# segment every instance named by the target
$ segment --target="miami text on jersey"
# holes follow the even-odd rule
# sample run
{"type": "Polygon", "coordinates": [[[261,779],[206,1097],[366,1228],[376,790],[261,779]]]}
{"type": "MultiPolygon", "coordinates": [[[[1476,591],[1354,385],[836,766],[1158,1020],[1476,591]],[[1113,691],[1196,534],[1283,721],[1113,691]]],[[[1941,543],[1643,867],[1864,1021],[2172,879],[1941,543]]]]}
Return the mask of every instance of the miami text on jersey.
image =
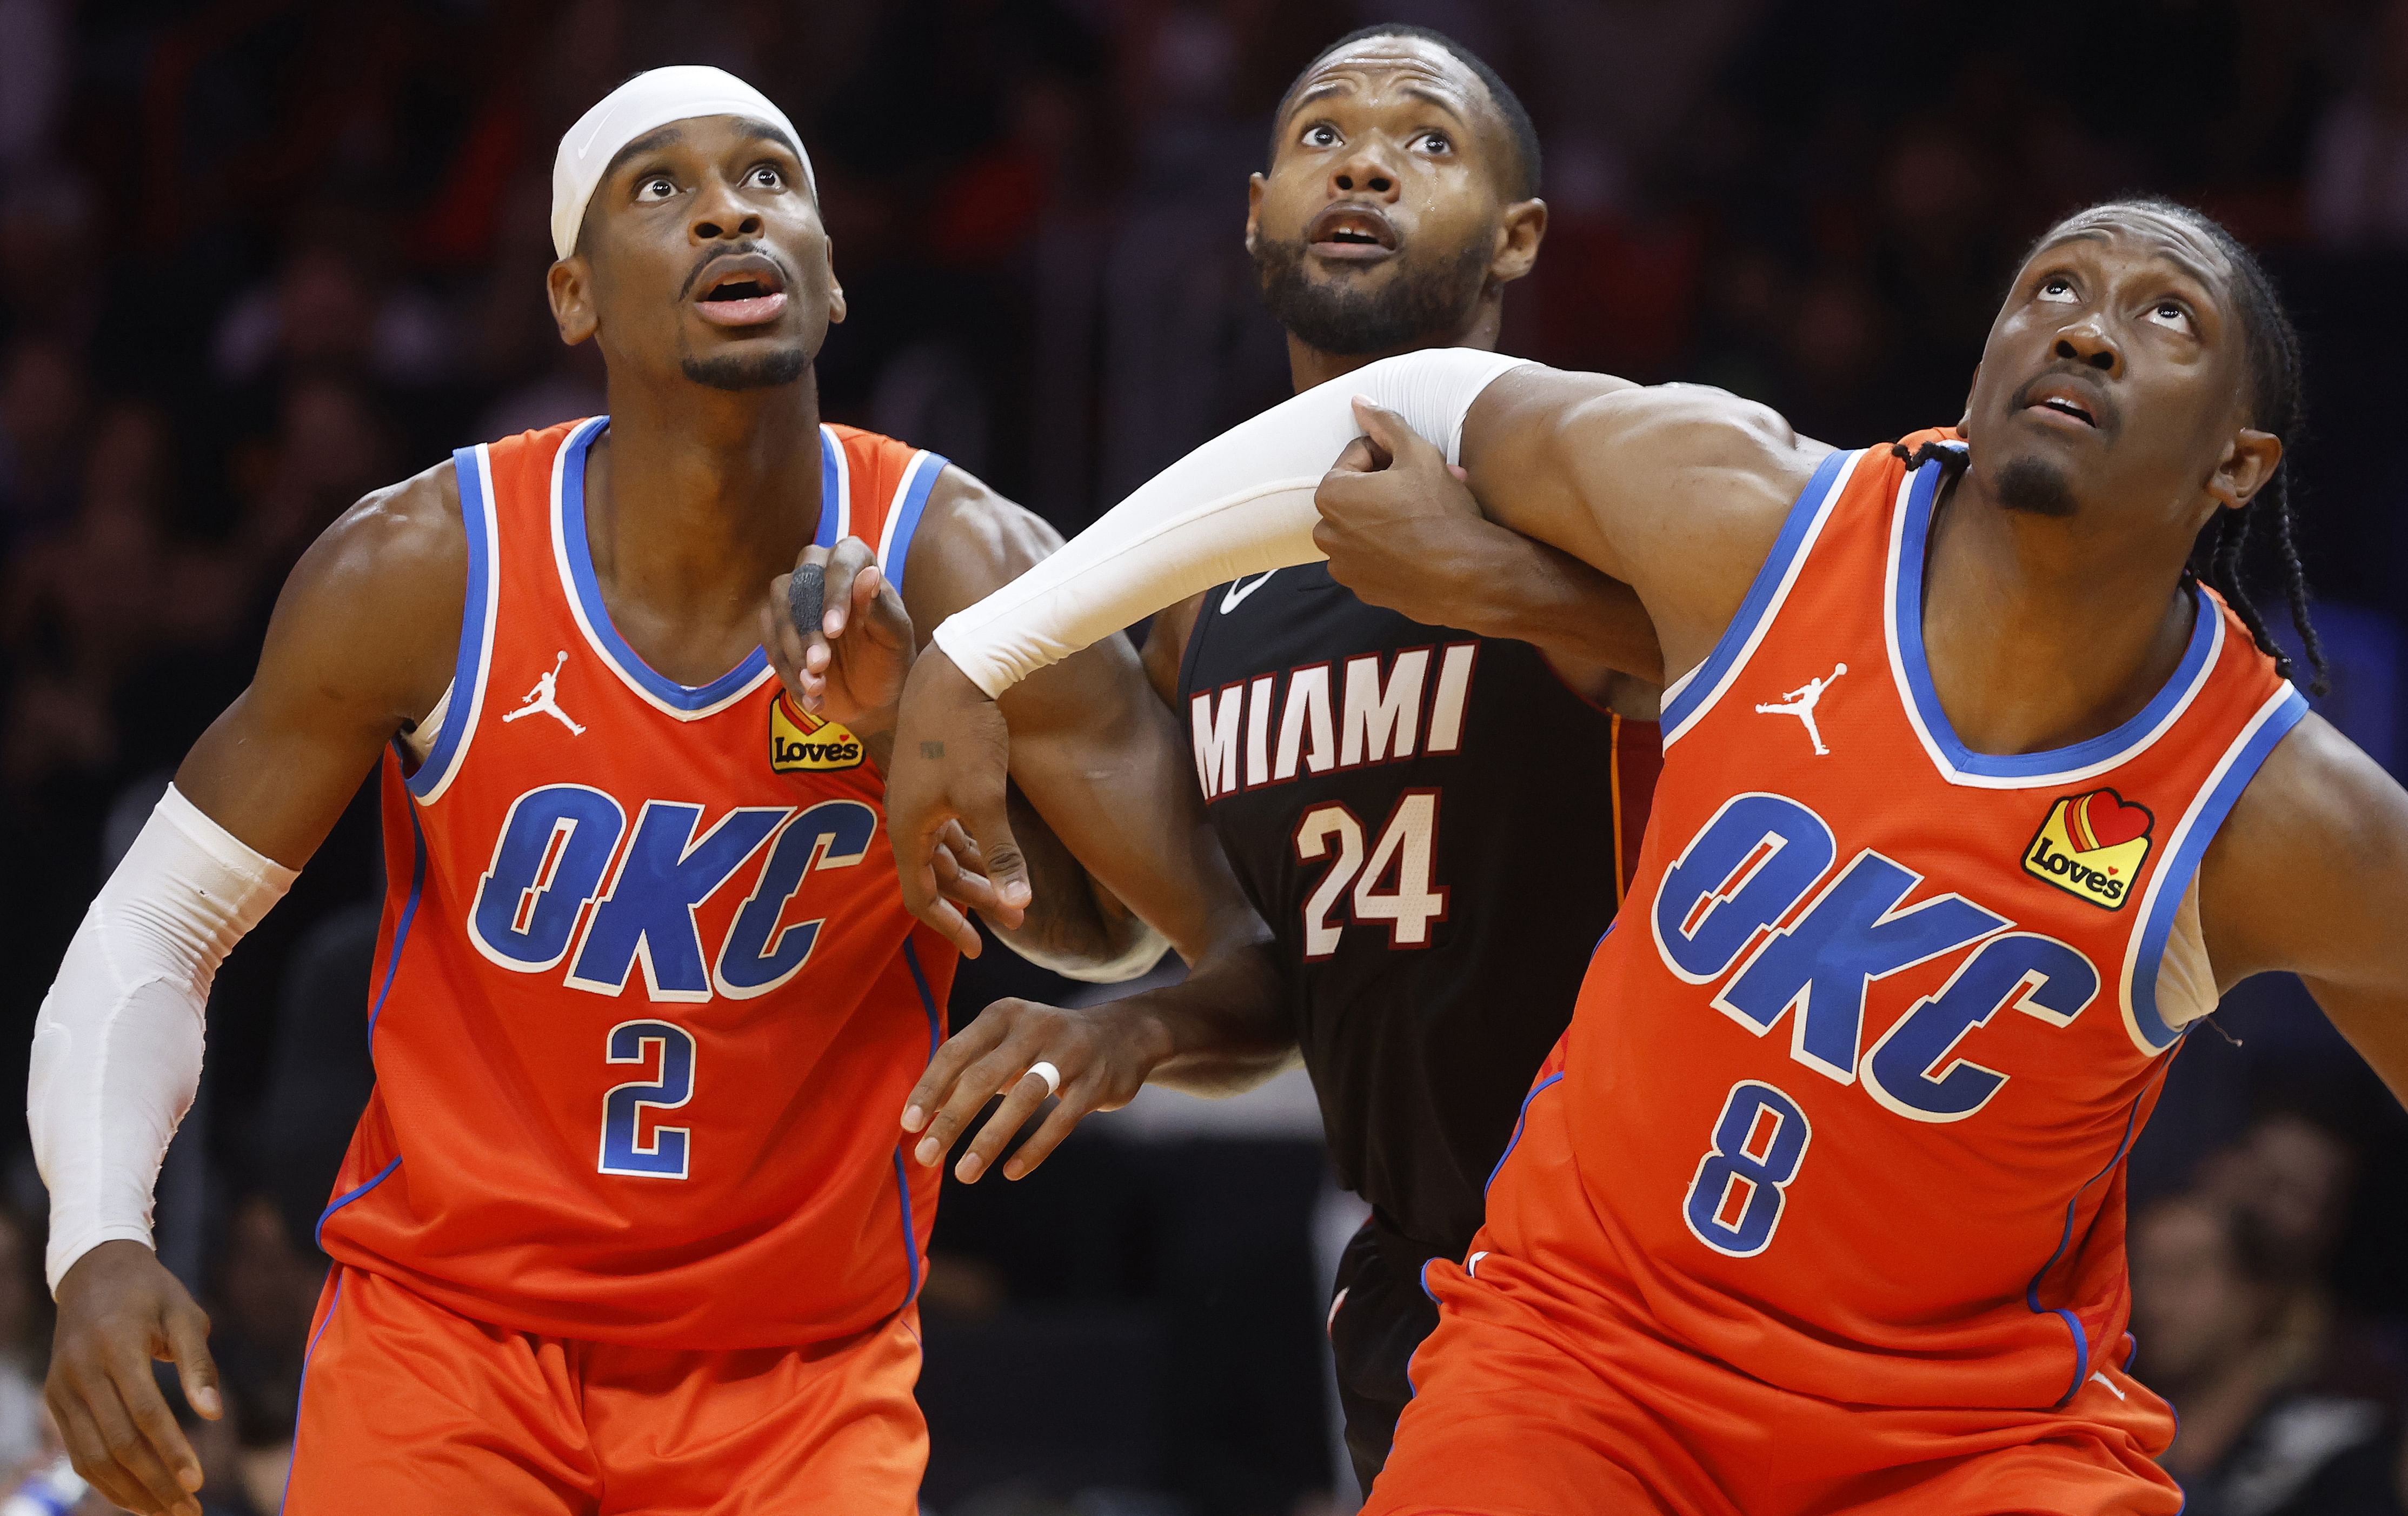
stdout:
{"type": "Polygon", "coordinates": [[[1451,753],[1458,751],[1479,644],[1466,642],[1398,651],[1386,664],[1378,653],[1348,658],[1340,668],[1326,661],[1192,694],[1191,723],[1198,777],[1207,799],[1313,774],[1410,758],[1418,752],[1451,753]]]}

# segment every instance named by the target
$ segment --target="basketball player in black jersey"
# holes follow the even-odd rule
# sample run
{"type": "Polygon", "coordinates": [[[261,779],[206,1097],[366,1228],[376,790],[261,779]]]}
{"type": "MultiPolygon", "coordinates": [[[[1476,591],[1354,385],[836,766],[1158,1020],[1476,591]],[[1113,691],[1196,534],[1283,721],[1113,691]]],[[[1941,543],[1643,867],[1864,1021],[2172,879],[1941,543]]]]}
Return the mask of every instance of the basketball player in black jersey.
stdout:
{"type": "MultiPolygon", "coordinates": [[[[1010,1179],[1031,1170],[1088,1110],[1118,1108],[1146,1081],[1224,1094],[1263,1080],[1300,1053],[1316,1089],[1339,1180],[1373,1207],[1342,1259],[1330,1324],[1350,1452],[1368,1490],[1411,1392],[1406,1363],[1437,1317],[1417,1279],[1428,1258],[1463,1256],[1533,1073],[1563,1030],[1589,955],[1615,911],[1660,756],[1651,687],[1609,669],[1657,670],[1657,650],[1629,591],[1568,556],[1467,513],[1324,524],[1330,562],[1222,586],[1157,618],[1144,654],[1156,687],[1191,729],[1210,820],[1272,938],[1259,973],[1199,973],[1179,986],[1079,1011],[1003,1000],[943,1046],[910,1099],[921,1161],[934,1163],[991,1096],[1011,1092],[956,1166],[965,1182],[982,1173],[1047,1095],[1039,1061],[1060,1071],[1061,1102],[1004,1166],[1010,1179]]],[[[1545,226],[1536,137],[1518,100],[1480,59],[1437,33],[1387,25],[1334,43],[1297,78],[1277,113],[1269,172],[1253,177],[1246,235],[1268,302],[1286,330],[1298,391],[1398,351],[1497,345],[1505,286],[1532,268],[1545,226]]]]}

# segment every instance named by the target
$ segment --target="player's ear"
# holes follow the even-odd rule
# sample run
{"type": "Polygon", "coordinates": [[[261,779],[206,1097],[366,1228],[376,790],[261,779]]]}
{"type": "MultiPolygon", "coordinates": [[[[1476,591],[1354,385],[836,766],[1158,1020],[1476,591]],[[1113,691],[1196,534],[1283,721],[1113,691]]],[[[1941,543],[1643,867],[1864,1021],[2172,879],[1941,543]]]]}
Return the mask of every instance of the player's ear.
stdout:
{"type": "Polygon", "coordinates": [[[1526,276],[1534,267],[1548,222],[1548,208],[1542,200],[1534,198],[1509,204],[1501,214],[1489,271],[1491,281],[1501,285],[1526,276]]]}
{"type": "Polygon", "coordinates": [[[547,276],[547,293],[560,336],[566,345],[575,346],[590,338],[598,328],[598,317],[593,297],[591,266],[582,252],[572,252],[570,256],[552,263],[547,276]]]}
{"type": "Polygon", "coordinates": [[[2239,508],[2244,506],[2271,480],[2281,463],[2284,450],[2281,440],[2272,434],[2252,428],[2243,428],[2233,437],[2208,480],[2207,489],[2220,508],[2239,508]]]}
{"type": "Polygon", "coordinates": [[[1265,177],[1261,172],[1250,175],[1248,188],[1248,210],[1244,232],[1244,245],[1250,255],[1257,251],[1259,214],[1267,184],[1265,177]]]}
{"type": "Polygon", "coordinates": [[[823,256],[826,277],[828,293],[827,320],[832,324],[840,323],[845,320],[847,312],[846,297],[833,269],[832,237],[823,237],[823,256]]]}

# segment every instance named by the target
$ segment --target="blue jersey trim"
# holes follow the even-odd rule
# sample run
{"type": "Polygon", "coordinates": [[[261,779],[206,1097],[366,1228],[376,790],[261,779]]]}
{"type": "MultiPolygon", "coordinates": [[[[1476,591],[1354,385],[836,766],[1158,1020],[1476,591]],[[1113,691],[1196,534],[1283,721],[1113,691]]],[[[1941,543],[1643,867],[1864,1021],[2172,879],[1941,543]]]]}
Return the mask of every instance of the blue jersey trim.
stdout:
{"type": "MultiPolygon", "coordinates": [[[[1409,1398],[1418,1398],[1418,1387],[1412,1373],[1412,1363],[1421,1348],[1427,1341],[1425,1337],[1424,1343],[1416,1344],[1412,1352],[1409,1356],[1403,1371],[1408,1383],[1409,1398]]],[[[1427,1283],[1427,1269],[1437,1259],[1426,1259],[1416,1273],[1417,1281],[1423,1292],[1435,1305],[1439,1304],[1437,1297],[1427,1283]]]]}
{"type": "Polygon", "coordinates": [[[367,1023],[366,1034],[372,1054],[374,1036],[382,1008],[394,981],[401,956],[422,898],[428,863],[428,853],[420,820],[414,807],[408,808],[413,838],[413,865],[410,885],[367,1023]]]}
{"type": "Polygon", "coordinates": [[[1658,722],[1668,746],[1713,697],[1744,654],[1802,551],[1841,472],[1854,454],[1836,451],[1823,460],[1793,503],[1772,548],[1752,582],[1742,604],[1703,662],[1673,684],[1664,703],[1658,722]]]}
{"type": "Polygon", "coordinates": [[[1924,643],[1923,622],[1925,564],[1932,509],[1943,469],[1936,460],[1918,469],[1906,507],[1896,573],[1897,595],[1892,607],[1901,673],[1917,719],[1949,765],[1961,773],[1990,778],[2034,781],[2122,759],[2137,750],[2205,679],[2220,621],[2218,610],[2193,587],[2194,623],[2185,654],[2175,672],[2143,710],[2111,732],[2071,746],[2032,753],[1996,756],[1969,751],[1954,733],[1932,684],[1924,643]]]}
{"type": "Polygon", "coordinates": [[[2136,1096],[2128,1114],[2127,1125],[2116,1151],[2106,1165],[2075,1191],[2067,1205],[2064,1229],[2056,1248],[2027,1286],[2027,1308],[2035,1314],[2053,1313],[2065,1322],[2071,1333],[2077,1363],[2069,1388],[2055,1405],[2059,1408],[2071,1401],[2089,1375],[2090,1349],[2084,1327],[2071,1309],[2042,1307],[2038,1294],[2042,1281],[2070,1249],[2080,1201],[2089,1189],[2117,1168],[2128,1152],[2137,1130],[2140,1113],[2151,1088],[2162,1080],[2171,1062],[2161,1061],[2151,1080],[2136,1096]]]}
{"type": "MultiPolygon", "coordinates": [[[[702,687],[682,685],[650,668],[620,635],[610,621],[592,562],[585,507],[585,465],[590,444],[609,427],[608,416],[594,419],[579,427],[565,443],[560,495],[560,525],[570,582],[584,622],[604,652],[622,674],[663,704],[683,711],[699,712],[720,705],[749,687],[768,667],[766,650],[757,647],[734,667],[702,687]]],[[[824,503],[822,514],[824,528],[831,517],[824,503]]]]}
{"type": "MultiPolygon", "coordinates": [[[[340,1303],[344,1280],[338,1275],[325,1315],[310,1337],[305,1350],[304,1365],[296,1382],[296,1397],[294,1441],[297,1444],[301,1405],[305,1396],[308,1371],[317,1343],[332,1322],[340,1303]]],[[[279,1511],[280,1516],[289,1499],[289,1487],[286,1499],[280,1499],[279,1511]]]]}
{"type": "Polygon", "coordinates": [[[351,1191],[335,1198],[322,1213],[313,1231],[313,1239],[322,1251],[322,1232],[325,1225],[336,1212],[362,1197],[380,1185],[398,1168],[403,1159],[397,1154],[373,1177],[351,1191]]]}
{"type": "Polygon", "coordinates": [[[930,1057],[934,1056],[941,1038],[941,1018],[928,980],[911,940],[907,937],[903,944],[902,953],[920,997],[929,1023],[930,1057]]]}
{"type": "Polygon", "coordinates": [[[1560,1070],[1538,1083],[1526,1094],[1518,1114],[1516,1123],[1506,1148],[1498,1159],[1484,1187],[1484,1194],[1491,1188],[1505,1164],[1518,1145],[1523,1135],[1530,1104],[1541,1093],[1562,1080],[1567,1071],[1560,1070]]]}
{"type": "Polygon", "coordinates": [[[910,1191],[902,1150],[899,1143],[893,1153],[893,1163],[901,1209],[903,1237],[907,1262],[908,1280],[903,1308],[907,1309],[915,1301],[921,1280],[921,1263],[914,1224],[910,1191]]]}
{"type": "Polygon", "coordinates": [[[913,470],[902,496],[891,505],[882,536],[886,544],[881,554],[882,574],[900,594],[908,566],[910,547],[939,477],[951,462],[942,456],[924,450],[915,459],[913,470]]]}
{"type": "Polygon", "coordinates": [[[820,427],[822,461],[822,498],[813,541],[816,546],[831,550],[838,539],[838,523],[846,497],[845,473],[841,462],[841,441],[826,424],[820,427]]]}
{"type": "Polygon", "coordinates": [[[491,613],[497,590],[494,580],[490,504],[485,497],[477,448],[456,449],[452,455],[467,554],[466,585],[452,682],[442,722],[424,760],[405,780],[412,794],[423,801],[439,787],[454,765],[480,703],[475,697],[481,682],[491,613]]]}
{"type": "Polygon", "coordinates": [[[2174,850],[2160,866],[2142,926],[2128,990],[2133,1026],[2153,1049],[2171,1045],[2181,1034],[2164,1023],[2155,996],[2164,951],[2179,908],[2206,849],[2238,798],[2276,745],[2309,713],[2308,702],[2294,689],[2287,689],[2286,698],[2238,749],[2221,776],[2185,819],[2174,850]]]}

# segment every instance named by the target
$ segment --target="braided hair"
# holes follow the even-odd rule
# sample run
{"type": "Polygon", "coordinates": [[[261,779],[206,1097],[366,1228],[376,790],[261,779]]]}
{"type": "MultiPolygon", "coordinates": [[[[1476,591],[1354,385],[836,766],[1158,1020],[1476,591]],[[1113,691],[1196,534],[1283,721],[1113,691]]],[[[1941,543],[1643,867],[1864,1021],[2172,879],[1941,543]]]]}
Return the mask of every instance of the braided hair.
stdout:
{"type": "MultiPolygon", "coordinates": [[[[2329,665],[2312,619],[2305,572],[2297,546],[2289,455],[2304,426],[2302,343],[2272,277],[2251,250],[2212,216],[2178,202],[2145,196],[2114,201],[2077,213],[2077,220],[2122,211],[2141,211],[2176,222],[2195,232],[2221,253],[2233,272],[2229,284],[2246,343],[2249,425],[2276,436],[2285,451],[2274,471],[2250,501],[2236,509],[2216,509],[2200,533],[2184,575],[2186,583],[2205,582],[2215,590],[2242,619],[2259,649],[2270,655],[2285,678],[2296,678],[2291,658],[2273,640],[2249,589],[2248,544],[2268,541],[2284,579],[2289,613],[2305,651],[2311,675],[2308,693],[2321,696],[2329,687],[2329,665]]],[[[2054,228],[2032,246],[2035,250],[2056,233],[2054,228]]]]}

